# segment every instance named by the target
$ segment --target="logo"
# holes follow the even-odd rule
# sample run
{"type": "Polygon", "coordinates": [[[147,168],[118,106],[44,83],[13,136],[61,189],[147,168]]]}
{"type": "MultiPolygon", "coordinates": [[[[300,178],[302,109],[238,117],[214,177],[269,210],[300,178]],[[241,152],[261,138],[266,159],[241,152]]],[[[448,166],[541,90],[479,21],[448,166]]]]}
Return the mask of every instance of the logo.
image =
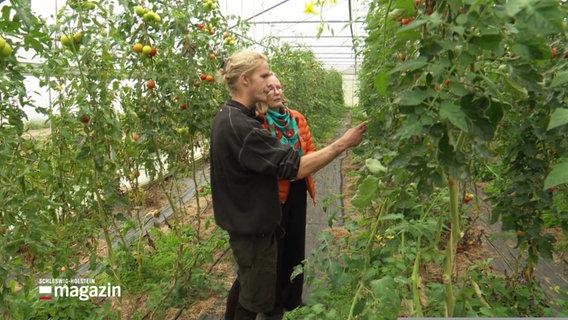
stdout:
{"type": "Polygon", "coordinates": [[[121,296],[122,291],[120,286],[114,286],[110,283],[103,285],[94,285],[94,279],[40,279],[40,286],[38,287],[39,295],[39,300],[49,301],[55,298],[77,298],[82,301],[86,301],[92,298],[122,297],[121,296]]]}
{"type": "Polygon", "coordinates": [[[52,295],[52,287],[50,286],[39,286],[39,300],[51,300],[52,298],[51,293],[52,295]]]}

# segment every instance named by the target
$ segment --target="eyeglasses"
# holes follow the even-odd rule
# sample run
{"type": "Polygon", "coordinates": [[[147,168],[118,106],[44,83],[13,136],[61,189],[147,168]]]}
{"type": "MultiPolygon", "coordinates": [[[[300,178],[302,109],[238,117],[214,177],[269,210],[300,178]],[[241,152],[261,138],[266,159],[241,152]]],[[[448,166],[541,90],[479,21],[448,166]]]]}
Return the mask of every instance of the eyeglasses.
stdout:
{"type": "Polygon", "coordinates": [[[283,92],[283,88],[279,86],[275,87],[269,87],[267,92],[269,93],[274,91],[275,94],[276,91],[283,92]]]}

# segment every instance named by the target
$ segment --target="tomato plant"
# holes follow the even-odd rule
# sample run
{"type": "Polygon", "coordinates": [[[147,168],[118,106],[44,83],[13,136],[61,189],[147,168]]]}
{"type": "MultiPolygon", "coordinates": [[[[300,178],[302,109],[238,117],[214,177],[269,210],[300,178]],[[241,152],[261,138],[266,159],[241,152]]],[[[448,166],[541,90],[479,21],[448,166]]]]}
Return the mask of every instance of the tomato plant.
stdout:
{"type": "MultiPolygon", "coordinates": [[[[452,240],[449,247],[454,247],[459,241],[463,219],[457,195],[464,193],[466,202],[472,201],[465,189],[472,174],[472,164],[485,158],[499,156],[509,167],[506,172],[511,174],[502,182],[506,185],[495,198],[494,217],[502,216],[504,230],[532,226],[534,239],[526,238],[530,265],[534,265],[539,254],[550,254],[550,237],[540,235],[542,212],[553,209],[543,181],[555,160],[565,156],[563,148],[554,148],[567,138],[563,133],[546,130],[548,120],[564,99],[565,89],[544,89],[542,83],[563,82],[561,70],[564,64],[556,61],[551,45],[565,39],[564,21],[566,14],[557,1],[514,3],[510,2],[424,1],[417,6],[410,1],[388,2],[372,8],[372,12],[384,18],[369,20],[372,32],[367,40],[367,77],[363,78],[363,87],[370,99],[364,103],[366,110],[380,128],[375,128],[377,137],[392,136],[380,148],[396,148],[400,151],[394,157],[382,158],[396,174],[402,174],[398,169],[406,171],[399,180],[417,183],[418,189],[427,192],[448,183],[452,240]],[[389,19],[390,10],[399,10],[404,15],[417,15],[414,20],[401,25],[389,19]],[[406,52],[406,61],[392,58],[396,52],[406,52]],[[385,108],[376,108],[373,99],[384,101],[385,108]],[[379,47],[386,42],[395,43],[392,48],[379,47]]],[[[452,315],[455,307],[451,284],[446,286],[446,315],[452,315]]],[[[447,270],[451,273],[455,249],[447,253],[447,270]]]]}
{"type": "MultiPolygon", "coordinates": [[[[468,227],[466,215],[477,198],[471,196],[479,181],[474,181],[489,164],[499,163],[497,172],[486,171],[498,193],[491,194],[493,222],[500,220],[504,230],[521,230],[523,235],[517,239],[522,251],[515,276],[532,282],[532,271],[540,255],[550,256],[553,238],[543,233],[545,216],[565,217],[567,206],[555,205],[553,195],[558,191],[565,197],[566,171],[566,122],[565,104],[566,62],[558,57],[558,52],[564,52],[566,44],[566,9],[561,1],[474,1],[448,0],[402,1],[371,1],[366,21],[369,34],[360,50],[364,58],[360,74],[360,117],[369,118],[369,140],[356,152],[365,166],[352,202],[363,214],[363,238],[371,242],[377,231],[425,219],[427,212],[440,222],[432,237],[443,244],[439,249],[426,242],[421,232],[409,233],[403,238],[410,261],[406,261],[406,271],[399,281],[406,284],[398,286],[391,281],[389,272],[372,270],[373,263],[396,269],[399,256],[382,261],[381,253],[363,253],[364,257],[353,257],[334,267],[341,270],[357,269],[352,277],[363,280],[361,285],[352,285],[345,274],[343,287],[334,287],[335,299],[344,290],[357,295],[349,301],[351,314],[339,314],[344,307],[323,306],[316,312],[337,318],[372,317],[382,310],[394,316],[401,314],[455,316],[487,314],[487,310],[463,300],[471,298],[482,304],[483,291],[473,289],[471,297],[466,297],[456,283],[457,256],[465,253],[469,247],[468,240],[463,238],[468,227]],[[421,266],[423,258],[434,262],[444,270],[438,284],[428,284],[435,301],[424,307],[418,281],[421,271],[408,265],[421,266]],[[406,310],[391,310],[377,293],[385,291],[410,304],[406,310]],[[396,212],[397,222],[382,222],[384,212],[396,212]],[[384,291],[373,291],[373,279],[385,279],[379,283],[384,291]],[[365,258],[372,261],[364,268],[358,268],[365,258]],[[557,186],[553,193],[547,190],[552,186],[557,186]],[[445,200],[445,205],[438,205],[438,200],[445,200]]],[[[518,312],[539,315],[544,311],[535,306],[518,312]]],[[[514,298],[499,300],[506,304],[517,304],[514,298]]],[[[517,296],[525,303],[527,294],[517,296]]],[[[530,283],[529,290],[537,290],[530,283]]],[[[567,229],[565,221],[560,227],[567,229]]]]}

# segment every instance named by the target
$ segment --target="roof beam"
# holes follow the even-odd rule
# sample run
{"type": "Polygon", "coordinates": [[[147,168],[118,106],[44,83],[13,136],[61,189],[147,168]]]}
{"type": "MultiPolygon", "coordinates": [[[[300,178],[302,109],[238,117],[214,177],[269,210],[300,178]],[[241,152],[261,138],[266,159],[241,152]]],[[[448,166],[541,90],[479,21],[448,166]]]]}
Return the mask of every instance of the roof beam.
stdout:
{"type": "Polygon", "coordinates": [[[285,20],[281,21],[260,21],[256,22],[252,21],[251,24],[296,24],[311,23],[309,24],[318,23],[316,24],[325,23],[325,24],[332,23],[364,23],[361,21],[339,20],[318,21],[295,20],[294,20],[285,20]]]}
{"type": "MultiPolygon", "coordinates": [[[[351,48],[354,46],[350,45],[311,45],[308,47],[317,48],[351,48]]],[[[295,44],[297,45],[293,45],[291,46],[298,47],[305,47],[308,45],[295,44]]]]}

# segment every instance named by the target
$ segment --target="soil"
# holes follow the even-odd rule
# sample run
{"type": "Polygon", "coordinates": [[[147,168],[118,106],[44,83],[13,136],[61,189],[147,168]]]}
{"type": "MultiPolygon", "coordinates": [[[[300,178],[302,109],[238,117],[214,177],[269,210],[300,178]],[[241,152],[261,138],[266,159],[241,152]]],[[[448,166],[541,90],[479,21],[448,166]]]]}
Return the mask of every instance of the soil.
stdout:
{"type": "MultiPolygon", "coordinates": [[[[220,294],[214,294],[207,298],[181,308],[170,308],[166,313],[165,319],[193,320],[214,319],[220,319],[224,313],[225,304],[225,298],[220,294]]],[[[195,197],[185,204],[185,208],[190,214],[180,220],[182,224],[190,223],[196,225],[200,221],[203,234],[211,233],[216,226],[212,223],[207,230],[203,230],[207,219],[212,219],[213,213],[210,195],[200,195],[200,203],[201,213],[199,219],[197,215],[197,202],[195,197]]],[[[224,287],[228,291],[235,276],[230,251],[221,249],[213,255],[218,258],[213,265],[206,265],[202,267],[209,269],[211,274],[218,274],[225,275],[224,287]]],[[[124,296],[122,302],[122,319],[126,320],[132,318],[134,313],[140,314],[141,307],[145,306],[147,297],[145,294],[141,296],[124,296]]],[[[147,187],[146,194],[146,201],[147,207],[143,211],[157,210],[160,211],[169,204],[161,189],[154,185],[147,187]]],[[[171,230],[165,223],[159,227],[165,232],[169,232],[171,230]]],[[[145,319],[153,319],[149,313],[145,319]]],[[[103,247],[107,246],[103,242],[103,247]]]]}

